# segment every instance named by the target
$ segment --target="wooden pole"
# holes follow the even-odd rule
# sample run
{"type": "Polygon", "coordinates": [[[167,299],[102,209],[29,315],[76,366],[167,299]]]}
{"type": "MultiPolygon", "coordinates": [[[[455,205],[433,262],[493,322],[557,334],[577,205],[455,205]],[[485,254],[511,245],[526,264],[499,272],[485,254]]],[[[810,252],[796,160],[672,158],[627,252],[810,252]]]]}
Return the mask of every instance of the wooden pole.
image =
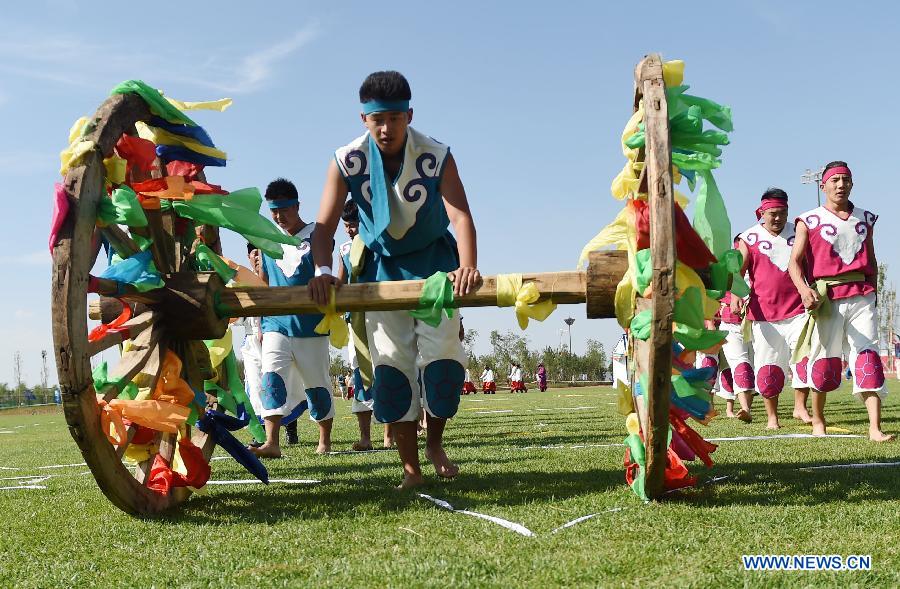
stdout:
{"type": "MultiPolygon", "coordinates": [[[[211,338],[224,329],[224,322],[217,319],[228,317],[258,317],[276,315],[288,315],[321,312],[309,296],[309,289],[305,286],[221,288],[205,274],[181,273],[165,277],[166,287],[141,293],[126,288],[124,293],[117,293],[118,286],[112,281],[95,278],[95,285],[100,295],[117,295],[124,300],[146,304],[153,310],[179,318],[184,325],[170,327],[186,338],[211,338]],[[187,313],[174,307],[185,306],[190,301],[193,312],[187,313]]],[[[589,318],[614,316],[613,302],[617,285],[629,266],[625,252],[595,252],[590,255],[588,272],[548,272],[522,275],[523,282],[534,282],[543,300],[549,299],[558,304],[587,303],[589,318]]],[[[334,307],[339,311],[388,311],[414,309],[418,306],[424,280],[402,280],[391,282],[376,282],[345,285],[337,290],[334,307]]],[[[486,276],[476,290],[454,300],[454,307],[492,307],[497,305],[497,276],[486,276]]],[[[94,305],[94,317],[100,306],[94,305]]]]}
{"type": "Polygon", "coordinates": [[[667,459],[672,358],[672,325],[674,312],[675,266],[674,203],[671,170],[671,152],[668,114],[662,70],[662,61],[659,54],[651,54],[640,63],[637,70],[637,83],[643,97],[644,119],[646,137],[645,156],[650,212],[650,246],[653,269],[651,306],[652,310],[652,326],[649,344],[649,362],[648,389],[645,393],[647,402],[648,426],[645,432],[646,452],[645,492],[650,499],[659,498],[664,491],[664,475],[667,459]]]}

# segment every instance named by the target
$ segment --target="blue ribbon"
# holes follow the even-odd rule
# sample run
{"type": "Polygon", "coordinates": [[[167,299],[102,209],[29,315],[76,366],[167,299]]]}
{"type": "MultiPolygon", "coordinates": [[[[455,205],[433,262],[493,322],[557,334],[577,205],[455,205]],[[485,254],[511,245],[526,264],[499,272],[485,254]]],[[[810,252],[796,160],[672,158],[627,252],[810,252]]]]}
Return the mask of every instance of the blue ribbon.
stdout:
{"type": "Polygon", "coordinates": [[[385,232],[390,224],[390,208],[389,204],[387,180],[385,176],[381,153],[373,137],[369,134],[370,174],[370,184],[373,231],[375,238],[381,237],[385,232]]]}
{"type": "Polygon", "coordinates": [[[238,417],[234,417],[215,410],[209,410],[196,422],[199,430],[211,436],[216,443],[240,464],[261,481],[268,484],[269,480],[267,470],[258,458],[230,433],[247,426],[249,422],[249,417],[243,405],[238,404],[238,417]]]}
{"type": "Polygon", "coordinates": [[[300,200],[291,198],[283,198],[285,199],[267,200],[268,208],[272,210],[282,208],[298,205],[300,200]]]}
{"type": "Polygon", "coordinates": [[[405,112],[409,110],[410,100],[387,101],[375,100],[371,100],[362,104],[363,114],[366,115],[382,112],[405,112]]]}

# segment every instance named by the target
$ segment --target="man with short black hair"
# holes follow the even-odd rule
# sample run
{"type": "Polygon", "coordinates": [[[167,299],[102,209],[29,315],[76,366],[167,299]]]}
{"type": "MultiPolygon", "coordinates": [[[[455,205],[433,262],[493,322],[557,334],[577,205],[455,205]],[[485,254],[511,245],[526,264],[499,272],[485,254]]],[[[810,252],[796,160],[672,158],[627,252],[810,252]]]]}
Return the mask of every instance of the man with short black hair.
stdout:
{"type": "MultiPolygon", "coordinates": [[[[480,283],[474,226],[462,183],[449,148],[410,127],[414,112],[409,105],[411,90],[405,78],[395,70],[371,73],[360,86],[361,119],[367,133],[337,150],[327,173],[318,222],[323,229],[312,238],[317,277],[310,281],[311,296],[320,306],[328,302],[331,288],[339,283],[331,275],[329,241],[333,235],[348,191],[360,210],[360,236],[373,257],[364,277],[365,281],[425,279],[444,271],[457,296],[466,294],[480,283]],[[457,239],[448,231],[452,222],[457,239]]],[[[406,311],[366,312],[366,329],[373,365],[374,416],[382,423],[390,423],[405,473],[400,488],[410,488],[423,483],[416,438],[416,423],[419,411],[417,380],[421,370],[428,424],[425,454],[442,478],[456,477],[459,469],[448,457],[443,446],[443,431],[447,420],[457,413],[467,359],[458,337],[459,316],[415,319],[406,311]]]]}
{"type": "MultiPolygon", "coordinates": [[[[795,225],[788,221],[788,194],[780,188],[768,188],[762,196],[760,206],[755,210],[758,223],[738,235],[737,248],[744,258],[740,274],[748,273],[751,288],[746,311],[752,326],[752,340],[756,389],[763,398],[767,414],[767,429],[780,429],[777,410],[779,397],[785,384],[787,373],[791,372],[794,391],[794,417],[807,423],[811,422],[806,405],[809,390],[807,386],[807,358],[801,358],[797,363],[790,363],[805,320],[805,313],[800,297],[788,276],[788,266],[795,237],[795,225]]],[[[741,300],[734,297],[735,304],[741,300]]]]}
{"type": "Polygon", "coordinates": [[[838,388],[841,382],[843,350],[849,350],[848,360],[854,376],[853,394],[863,402],[868,414],[870,440],[880,442],[892,440],[894,436],[883,433],[881,426],[881,400],[887,393],[882,363],[878,350],[876,299],[877,262],[875,255],[873,235],[877,215],[854,205],[849,199],[853,184],[852,172],[845,161],[832,161],[825,166],[820,186],[825,194],[825,204],[796,217],[796,236],[790,258],[790,276],[810,316],[797,355],[808,352],[808,380],[812,390],[813,435],[823,435],[827,432],[824,411],[826,394],[838,388]]]}
{"type": "MultiPolygon", "coordinates": [[[[281,457],[278,433],[281,425],[294,419],[299,415],[301,404],[300,391],[305,391],[311,418],[319,425],[319,440],[316,452],[322,454],[331,450],[331,431],[334,413],[329,374],[328,338],[313,331],[323,316],[319,314],[268,316],[261,318],[263,337],[261,355],[262,373],[261,398],[267,438],[265,444],[253,450],[258,455],[265,457],[281,457]]],[[[299,196],[295,186],[288,180],[279,178],[269,184],[264,196],[276,225],[285,233],[299,239],[298,245],[282,245],[283,257],[277,260],[259,252],[256,258],[265,279],[270,286],[305,286],[314,273],[310,242],[316,230],[316,224],[303,222],[299,214],[299,196]]]]}

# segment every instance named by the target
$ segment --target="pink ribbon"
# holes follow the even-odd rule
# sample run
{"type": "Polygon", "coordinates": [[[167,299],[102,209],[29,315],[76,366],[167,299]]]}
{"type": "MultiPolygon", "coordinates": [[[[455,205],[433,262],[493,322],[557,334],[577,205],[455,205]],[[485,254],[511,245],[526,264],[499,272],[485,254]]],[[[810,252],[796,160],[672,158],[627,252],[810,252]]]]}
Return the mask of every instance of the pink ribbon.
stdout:
{"type": "Polygon", "coordinates": [[[59,232],[66,219],[70,207],[68,197],[64,186],[60,183],[55,183],[55,195],[53,201],[53,210],[51,220],[51,226],[49,240],[49,247],[51,254],[59,239],[59,232]]]}

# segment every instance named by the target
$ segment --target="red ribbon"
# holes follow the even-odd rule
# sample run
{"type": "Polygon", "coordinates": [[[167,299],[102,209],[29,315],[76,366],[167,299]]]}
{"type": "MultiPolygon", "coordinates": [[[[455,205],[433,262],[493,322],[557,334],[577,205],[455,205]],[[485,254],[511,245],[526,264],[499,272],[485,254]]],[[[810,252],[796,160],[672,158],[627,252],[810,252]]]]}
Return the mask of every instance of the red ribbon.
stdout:
{"type": "Polygon", "coordinates": [[[88,341],[93,342],[97,341],[109,334],[124,332],[127,340],[128,328],[121,326],[132,318],[132,309],[126,302],[119,299],[123,306],[122,311],[118,317],[108,324],[102,324],[92,329],[88,336],[88,341]]]}

